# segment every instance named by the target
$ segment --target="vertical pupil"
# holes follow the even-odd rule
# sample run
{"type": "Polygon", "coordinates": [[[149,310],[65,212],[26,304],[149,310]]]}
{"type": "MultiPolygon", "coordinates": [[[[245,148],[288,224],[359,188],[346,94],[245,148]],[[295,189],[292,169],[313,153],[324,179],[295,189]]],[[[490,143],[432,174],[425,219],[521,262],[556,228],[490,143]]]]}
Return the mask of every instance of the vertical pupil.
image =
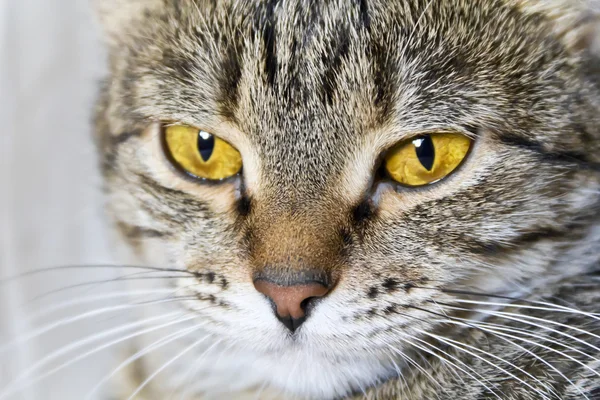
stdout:
{"type": "Polygon", "coordinates": [[[200,131],[198,136],[197,147],[202,158],[206,163],[210,159],[212,155],[214,150],[215,142],[214,136],[204,131],[200,131]]]}
{"type": "Polygon", "coordinates": [[[423,166],[430,172],[434,164],[435,156],[435,150],[433,142],[430,135],[425,135],[414,140],[413,143],[415,147],[417,157],[423,166]]]}

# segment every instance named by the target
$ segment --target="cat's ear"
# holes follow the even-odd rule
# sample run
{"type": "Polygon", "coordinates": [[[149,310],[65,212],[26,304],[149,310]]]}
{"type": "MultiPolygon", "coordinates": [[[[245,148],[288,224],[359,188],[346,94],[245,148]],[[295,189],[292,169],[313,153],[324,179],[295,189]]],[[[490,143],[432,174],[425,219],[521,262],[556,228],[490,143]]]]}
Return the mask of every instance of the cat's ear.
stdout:
{"type": "Polygon", "coordinates": [[[576,51],[588,49],[600,56],[600,0],[510,0],[527,13],[543,14],[551,23],[554,33],[570,50],[576,51]]]}
{"type": "Polygon", "coordinates": [[[134,31],[144,19],[143,16],[149,12],[159,9],[164,6],[164,0],[92,0],[92,3],[105,34],[106,39],[111,43],[118,43],[134,31]]]}

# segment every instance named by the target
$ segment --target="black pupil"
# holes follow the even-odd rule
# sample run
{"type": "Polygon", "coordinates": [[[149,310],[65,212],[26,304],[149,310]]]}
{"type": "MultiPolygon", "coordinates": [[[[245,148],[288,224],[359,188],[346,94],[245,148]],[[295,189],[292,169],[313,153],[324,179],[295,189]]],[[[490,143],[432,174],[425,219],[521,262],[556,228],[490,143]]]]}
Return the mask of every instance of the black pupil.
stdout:
{"type": "Polygon", "coordinates": [[[434,164],[435,156],[435,150],[433,142],[430,135],[425,135],[414,140],[413,143],[415,147],[417,157],[423,166],[430,172],[434,164]]]}
{"type": "Polygon", "coordinates": [[[215,144],[215,140],[213,135],[208,134],[205,132],[200,132],[198,136],[197,147],[202,158],[206,163],[210,159],[213,153],[215,144]]]}

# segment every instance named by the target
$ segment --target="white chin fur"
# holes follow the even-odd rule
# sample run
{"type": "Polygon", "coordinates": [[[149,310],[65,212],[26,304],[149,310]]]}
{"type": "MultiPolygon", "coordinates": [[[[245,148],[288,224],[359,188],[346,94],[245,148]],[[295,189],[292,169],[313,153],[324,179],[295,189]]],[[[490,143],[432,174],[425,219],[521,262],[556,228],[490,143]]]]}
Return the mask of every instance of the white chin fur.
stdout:
{"type": "MultiPolygon", "coordinates": [[[[267,393],[275,393],[277,399],[329,399],[343,396],[371,385],[379,378],[390,371],[376,360],[357,360],[334,364],[300,348],[292,349],[276,357],[258,354],[249,349],[242,349],[223,343],[216,345],[206,342],[182,358],[157,378],[154,388],[167,394],[177,391],[198,394],[201,398],[228,399],[244,398],[249,395],[259,398],[267,397],[267,393]]],[[[149,374],[158,369],[191,343],[206,334],[203,332],[194,332],[190,337],[145,359],[144,366],[149,374]]],[[[151,343],[161,338],[145,338],[145,342],[151,343]]]]}

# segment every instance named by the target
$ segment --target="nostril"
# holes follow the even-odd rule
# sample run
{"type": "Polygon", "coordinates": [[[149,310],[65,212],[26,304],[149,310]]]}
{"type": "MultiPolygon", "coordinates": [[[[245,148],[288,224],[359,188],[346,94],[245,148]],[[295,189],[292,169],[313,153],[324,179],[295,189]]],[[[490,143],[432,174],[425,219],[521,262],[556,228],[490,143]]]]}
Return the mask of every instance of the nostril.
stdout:
{"type": "Polygon", "coordinates": [[[309,297],[302,301],[300,305],[301,309],[303,310],[306,315],[314,305],[319,298],[320,297],[316,297],[312,296],[314,297],[309,297]]]}
{"type": "Polygon", "coordinates": [[[306,313],[306,309],[309,301],[315,297],[309,297],[301,302],[300,306],[302,310],[306,313]]]}

